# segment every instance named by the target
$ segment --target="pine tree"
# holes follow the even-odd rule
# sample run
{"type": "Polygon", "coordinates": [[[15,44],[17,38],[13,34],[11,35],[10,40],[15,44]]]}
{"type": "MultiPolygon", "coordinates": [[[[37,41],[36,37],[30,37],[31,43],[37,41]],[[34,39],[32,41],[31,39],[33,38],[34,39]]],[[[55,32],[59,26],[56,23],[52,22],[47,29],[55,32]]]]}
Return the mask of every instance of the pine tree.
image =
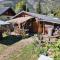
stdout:
{"type": "Polygon", "coordinates": [[[36,7],[37,7],[36,10],[36,12],[40,14],[41,12],[41,7],[40,0],[39,0],[36,7]]]}
{"type": "Polygon", "coordinates": [[[16,13],[20,12],[20,10],[26,10],[26,1],[24,0],[19,1],[16,5],[15,10],[16,13]]]}

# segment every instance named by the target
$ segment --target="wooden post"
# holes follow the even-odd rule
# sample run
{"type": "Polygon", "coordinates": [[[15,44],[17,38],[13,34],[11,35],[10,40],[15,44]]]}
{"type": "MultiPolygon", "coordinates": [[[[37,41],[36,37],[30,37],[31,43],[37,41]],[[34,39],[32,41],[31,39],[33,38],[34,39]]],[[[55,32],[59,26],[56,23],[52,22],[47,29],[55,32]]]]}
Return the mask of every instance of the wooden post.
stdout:
{"type": "Polygon", "coordinates": [[[41,27],[40,28],[41,24],[40,26],[40,21],[38,21],[38,36],[39,44],[39,48],[41,46],[42,38],[42,34],[40,29],[41,27]]]}
{"type": "Polygon", "coordinates": [[[43,34],[45,34],[45,25],[43,21],[43,34]]]}
{"type": "Polygon", "coordinates": [[[23,38],[25,38],[25,31],[24,27],[25,23],[26,22],[22,23],[22,30],[23,34],[22,32],[23,38]]]}

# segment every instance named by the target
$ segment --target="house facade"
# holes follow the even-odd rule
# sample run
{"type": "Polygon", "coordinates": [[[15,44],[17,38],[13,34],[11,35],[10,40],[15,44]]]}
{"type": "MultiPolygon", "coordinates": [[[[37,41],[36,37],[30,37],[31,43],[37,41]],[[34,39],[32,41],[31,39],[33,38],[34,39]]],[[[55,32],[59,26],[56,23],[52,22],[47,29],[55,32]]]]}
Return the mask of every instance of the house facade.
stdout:
{"type": "MultiPolygon", "coordinates": [[[[26,29],[29,29],[29,33],[41,33],[46,35],[50,35],[49,36],[54,34],[51,33],[55,32],[55,27],[56,29],[58,25],[60,28],[60,22],[59,18],[52,17],[44,15],[33,13],[23,11],[21,12],[11,18],[14,19],[21,17],[25,17],[32,16],[33,18],[26,21],[24,25],[25,30],[26,29]]],[[[22,23],[21,23],[22,25],[24,24],[22,23]]],[[[21,27],[22,29],[22,26],[21,27]]]]}
{"type": "Polygon", "coordinates": [[[0,8],[0,19],[3,20],[8,20],[13,16],[16,14],[13,10],[12,8],[8,7],[4,7],[0,8]]]}

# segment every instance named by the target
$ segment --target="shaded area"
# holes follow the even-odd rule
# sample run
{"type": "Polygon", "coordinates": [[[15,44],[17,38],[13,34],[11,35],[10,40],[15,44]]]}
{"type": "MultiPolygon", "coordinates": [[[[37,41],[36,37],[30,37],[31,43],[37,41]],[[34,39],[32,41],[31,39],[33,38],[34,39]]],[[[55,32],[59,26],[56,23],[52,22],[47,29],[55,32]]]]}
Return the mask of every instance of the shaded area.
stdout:
{"type": "Polygon", "coordinates": [[[19,36],[10,35],[10,36],[3,37],[2,41],[1,39],[0,42],[1,44],[10,45],[11,45],[21,40],[22,38],[23,37],[19,35],[19,36]]]}

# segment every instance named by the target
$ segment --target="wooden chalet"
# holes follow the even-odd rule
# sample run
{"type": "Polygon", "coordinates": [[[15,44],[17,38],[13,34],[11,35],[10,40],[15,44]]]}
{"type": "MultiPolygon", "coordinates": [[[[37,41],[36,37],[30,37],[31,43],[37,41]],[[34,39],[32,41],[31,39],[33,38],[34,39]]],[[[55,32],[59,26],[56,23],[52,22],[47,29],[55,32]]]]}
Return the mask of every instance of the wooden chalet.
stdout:
{"type": "Polygon", "coordinates": [[[12,8],[8,7],[0,7],[0,19],[3,20],[8,20],[13,16],[16,14],[13,10],[12,8]]]}
{"type": "MultiPolygon", "coordinates": [[[[24,24],[23,22],[19,24],[16,24],[16,21],[15,23],[16,25],[20,25],[20,28],[23,28],[24,25],[24,29],[28,29],[29,31],[27,32],[32,33],[38,33],[38,32],[43,34],[51,36],[52,35],[55,33],[55,30],[60,28],[60,19],[58,18],[53,17],[39,14],[27,12],[25,11],[23,11],[19,13],[12,17],[11,20],[15,19],[18,19],[22,17],[27,17],[28,18],[30,16],[34,18],[30,18],[27,20],[20,19],[22,22],[22,20],[26,22],[24,24]],[[57,27],[58,27],[58,28],[57,29],[57,27]]],[[[12,20],[11,23],[13,23],[12,20]]],[[[19,20],[17,20],[17,21],[18,21],[19,20]]],[[[18,28],[19,28],[19,27],[18,26],[18,28]]]]}

